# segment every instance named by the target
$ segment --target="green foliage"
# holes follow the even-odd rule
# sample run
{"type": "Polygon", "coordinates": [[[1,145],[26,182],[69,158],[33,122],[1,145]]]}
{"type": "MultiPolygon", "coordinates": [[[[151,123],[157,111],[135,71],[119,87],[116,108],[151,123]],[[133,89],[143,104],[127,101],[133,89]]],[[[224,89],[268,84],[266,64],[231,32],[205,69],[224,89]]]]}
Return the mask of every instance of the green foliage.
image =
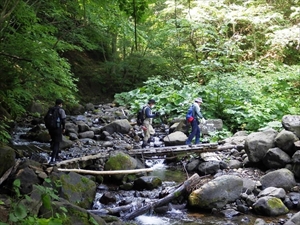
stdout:
{"type": "MultiPolygon", "coordinates": [[[[171,118],[179,117],[183,118],[189,105],[195,97],[201,96],[205,102],[201,107],[205,118],[219,118],[223,120],[226,127],[232,132],[239,130],[244,130],[255,131],[262,127],[266,126],[272,121],[280,121],[283,116],[287,114],[300,114],[298,107],[300,99],[294,97],[299,95],[299,84],[299,67],[276,66],[272,71],[269,67],[243,65],[245,67],[240,67],[239,74],[222,74],[218,73],[205,87],[194,83],[184,84],[178,80],[164,81],[162,82],[160,77],[149,79],[144,86],[129,92],[120,93],[115,95],[115,100],[118,104],[128,106],[134,114],[148,99],[153,98],[157,100],[157,107],[159,111],[171,118]]],[[[223,136],[218,134],[216,136],[223,136]]]]}
{"type": "MultiPolygon", "coordinates": [[[[33,215],[28,208],[24,203],[24,199],[30,203],[31,199],[28,195],[20,195],[20,187],[21,183],[19,179],[18,179],[13,182],[13,187],[16,197],[12,202],[11,206],[11,210],[9,216],[9,224],[32,225],[32,224],[49,225],[60,225],[64,224],[65,216],[64,214],[61,215],[57,214],[47,219],[45,218],[39,218],[38,215],[33,215]]],[[[38,185],[35,186],[39,192],[41,198],[41,202],[44,207],[48,210],[52,211],[52,201],[59,198],[54,189],[50,187],[46,187],[38,185]]],[[[66,209],[63,207],[61,207],[62,212],[66,212],[66,209]]],[[[50,183],[50,179],[45,179],[45,182],[50,183]]],[[[2,225],[7,223],[0,223],[2,225]]],[[[0,202],[1,205],[4,202],[0,202]]],[[[37,203],[38,205],[41,203],[37,203]]]]}
{"type": "Polygon", "coordinates": [[[9,120],[6,118],[2,119],[4,120],[0,120],[0,143],[8,143],[8,141],[11,137],[8,131],[9,129],[9,128],[8,124],[7,124],[9,120]]]}
{"type": "MultiPolygon", "coordinates": [[[[157,107],[166,116],[175,117],[184,115],[187,107],[194,98],[201,95],[204,99],[203,110],[208,118],[222,118],[231,131],[242,129],[255,130],[271,121],[279,121],[284,113],[299,114],[299,61],[300,57],[299,20],[300,2],[296,1],[218,0],[205,1],[125,0],[97,1],[46,1],[2,0],[0,4],[0,104],[13,119],[23,114],[31,101],[37,99],[53,101],[53,98],[62,98],[68,102],[76,102],[79,94],[77,88],[85,85],[93,88],[96,97],[113,92],[119,104],[131,106],[132,111],[136,111],[152,97],[158,101],[157,107]]],[[[8,140],[9,134],[4,131],[0,131],[0,143],[8,140]]],[[[5,128],[7,123],[1,122],[0,127],[5,128]]]]}
{"type": "Polygon", "coordinates": [[[179,115],[183,116],[186,112],[186,108],[191,103],[194,98],[198,97],[201,90],[201,86],[196,84],[184,84],[175,79],[168,81],[162,81],[159,76],[145,82],[143,87],[127,92],[119,93],[115,95],[115,101],[121,105],[125,105],[131,109],[134,114],[144,105],[148,102],[149,99],[154,98],[157,102],[156,106],[156,110],[161,112],[161,114],[172,118],[179,115]]]}

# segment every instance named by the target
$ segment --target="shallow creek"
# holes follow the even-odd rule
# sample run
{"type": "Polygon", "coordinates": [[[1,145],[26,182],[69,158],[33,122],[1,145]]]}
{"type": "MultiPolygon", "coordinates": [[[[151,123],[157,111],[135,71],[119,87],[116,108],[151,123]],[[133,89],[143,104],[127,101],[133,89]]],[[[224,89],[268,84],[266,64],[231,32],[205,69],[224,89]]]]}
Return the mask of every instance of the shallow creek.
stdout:
{"type": "MultiPolygon", "coordinates": [[[[150,212],[134,219],[134,222],[139,225],[179,225],[183,224],[188,225],[234,225],[247,224],[252,225],[259,216],[250,213],[248,214],[242,214],[233,216],[231,215],[221,215],[205,211],[190,211],[186,209],[184,202],[178,202],[178,204],[170,204],[160,211],[150,212]]],[[[92,209],[99,209],[107,207],[114,207],[114,205],[102,205],[99,200],[103,194],[108,191],[116,197],[117,201],[115,206],[121,202],[130,203],[136,201],[147,203],[156,200],[163,188],[174,187],[187,179],[187,174],[183,171],[171,169],[164,165],[162,159],[154,159],[146,161],[147,166],[154,168],[154,171],[149,174],[160,178],[163,182],[162,187],[151,191],[129,191],[119,190],[119,188],[109,184],[99,185],[92,209]]],[[[34,142],[20,139],[20,135],[25,133],[29,130],[26,128],[17,128],[13,136],[13,140],[12,144],[18,149],[36,152],[40,149],[44,149],[49,150],[49,144],[34,142]]],[[[278,218],[260,217],[267,223],[270,225],[277,225],[282,224],[281,220],[289,217],[289,214],[278,218]]],[[[61,155],[77,155],[71,153],[72,149],[66,151],[62,151],[61,155]]],[[[39,153],[44,155],[46,159],[49,158],[49,154],[45,153],[39,153]]]]}

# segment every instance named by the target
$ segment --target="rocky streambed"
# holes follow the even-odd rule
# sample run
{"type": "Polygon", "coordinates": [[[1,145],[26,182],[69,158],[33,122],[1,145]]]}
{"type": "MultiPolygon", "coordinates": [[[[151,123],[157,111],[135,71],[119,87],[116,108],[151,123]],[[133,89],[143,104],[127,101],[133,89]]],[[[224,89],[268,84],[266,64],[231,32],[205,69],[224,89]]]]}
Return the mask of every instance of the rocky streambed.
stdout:
{"type": "MultiPolygon", "coordinates": [[[[69,210],[68,217],[70,223],[85,224],[85,221],[96,221],[95,224],[119,224],[126,223],[149,224],[283,224],[300,224],[299,213],[300,205],[299,178],[300,156],[299,147],[300,125],[300,116],[288,115],[282,119],[283,125],[282,130],[267,129],[253,133],[239,132],[219,143],[224,150],[198,154],[182,154],[175,157],[166,157],[163,161],[164,168],[161,177],[156,173],[141,173],[133,175],[88,175],[72,172],[61,172],[58,167],[51,168],[46,165],[49,155],[48,143],[49,137],[42,122],[41,118],[29,118],[22,124],[23,134],[17,131],[15,138],[19,137],[21,141],[16,141],[10,146],[3,147],[0,153],[0,159],[2,167],[1,177],[8,169],[13,168],[8,177],[1,184],[1,199],[5,199],[14,179],[21,179],[21,193],[31,195],[31,200],[38,201],[35,197],[35,184],[46,185],[49,177],[52,182],[60,180],[60,187],[51,186],[56,190],[59,198],[52,201],[53,207],[60,213],[59,206],[63,205],[69,210]],[[189,194],[183,194],[169,201],[166,206],[154,208],[141,217],[141,215],[129,221],[124,220],[125,216],[146,205],[152,204],[174,190],[181,183],[166,179],[165,171],[172,173],[180,172],[183,181],[194,174],[198,174],[202,179],[198,186],[191,190],[189,194]],[[136,202],[136,207],[129,207],[111,214],[109,210],[132,204],[136,202]],[[150,222],[143,219],[151,213],[150,222]],[[25,147],[24,140],[32,143],[25,147]],[[21,159],[17,167],[15,158],[21,159]]],[[[83,162],[78,160],[77,168],[95,171],[114,170],[128,170],[148,167],[145,159],[130,156],[129,151],[140,148],[142,133],[125,108],[111,105],[99,105],[87,104],[84,109],[84,113],[68,117],[67,126],[67,132],[62,143],[63,148],[60,155],[63,161],[102,153],[108,156],[83,162]]],[[[157,134],[149,144],[149,148],[184,144],[186,137],[186,127],[183,119],[179,119],[169,124],[163,124],[159,121],[155,127],[157,134]]],[[[207,120],[207,125],[201,125],[205,139],[209,140],[209,132],[222,128],[222,120],[207,120]]],[[[7,220],[9,212],[9,204],[0,206],[4,214],[0,221],[7,220]]],[[[41,206],[33,211],[40,215],[45,209],[41,206]]],[[[45,218],[51,215],[44,213],[45,218]]]]}

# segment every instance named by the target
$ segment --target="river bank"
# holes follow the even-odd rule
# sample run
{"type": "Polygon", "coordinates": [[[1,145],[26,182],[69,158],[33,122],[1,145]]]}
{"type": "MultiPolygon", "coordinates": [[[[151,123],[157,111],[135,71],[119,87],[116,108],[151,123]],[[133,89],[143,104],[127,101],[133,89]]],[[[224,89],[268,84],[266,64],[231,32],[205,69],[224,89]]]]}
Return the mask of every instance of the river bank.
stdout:
{"type": "MultiPolygon", "coordinates": [[[[157,171],[149,176],[157,177],[162,181],[162,185],[148,191],[158,198],[161,191],[166,188],[164,183],[171,175],[165,174],[167,170],[174,173],[174,169],[179,170],[187,180],[187,174],[197,173],[202,176],[210,175],[210,179],[206,183],[206,190],[212,190],[219,195],[218,204],[212,202],[200,207],[185,207],[192,204],[188,198],[183,198],[179,205],[177,200],[171,204],[186,206],[178,211],[170,206],[163,214],[157,217],[157,212],[153,218],[161,218],[165,224],[244,224],[250,224],[263,216],[270,216],[268,211],[261,210],[261,216],[255,208],[255,203],[265,196],[273,196],[277,190],[276,198],[282,201],[282,210],[286,207],[289,211],[268,217],[263,217],[264,224],[284,224],[299,208],[299,183],[290,177],[289,181],[285,170],[275,174],[278,183],[270,182],[268,177],[261,179],[267,175],[277,171],[281,168],[291,168],[291,172],[295,163],[291,160],[297,149],[291,150],[294,146],[286,143],[298,141],[293,138],[279,142],[282,132],[286,135],[285,131],[276,131],[272,130],[254,134],[237,134],[219,144],[228,145],[244,146],[240,149],[232,148],[225,151],[217,151],[213,154],[184,154],[174,160],[164,160],[164,165],[169,169],[162,171],[157,171]],[[263,156],[255,154],[256,150],[251,143],[256,139],[263,140],[264,148],[260,147],[260,151],[266,152],[263,156]],[[230,196],[224,196],[224,190],[231,189],[230,193],[236,193],[234,198],[230,196]],[[290,160],[282,152],[278,153],[278,145],[289,154],[290,160]],[[226,176],[230,183],[215,179],[226,176]],[[273,188],[269,193],[260,194],[264,189],[273,188]],[[229,186],[231,181],[236,183],[238,188],[229,186]],[[276,153],[282,156],[278,158],[270,157],[276,153]],[[279,164],[276,169],[272,167],[279,164]],[[213,190],[218,186],[222,188],[213,190]],[[290,146],[287,150],[284,146],[290,146]],[[266,183],[271,183],[269,187],[266,183]]],[[[63,160],[97,154],[101,152],[109,153],[119,151],[126,153],[133,149],[139,148],[141,131],[137,126],[131,124],[131,119],[125,115],[126,109],[108,106],[96,106],[101,112],[93,110],[80,115],[68,116],[68,131],[63,144],[64,148],[60,154],[63,160]]],[[[49,154],[47,142],[41,142],[43,137],[47,141],[46,131],[38,121],[34,126],[31,122],[25,126],[26,130],[21,136],[16,129],[16,136],[37,146],[31,155],[23,150],[18,151],[17,158],[23,157],[31,159],[42,164],[48,160],[49,154]]],[[[170,128],[175,124],[165,125],[158,124],[156,128],[157,134],[151,148],[162,146],[167,142],[180,142],[182,136],[167,136],[172,129],[173,134],[180,131],[176,128],[170,128]]],[[[87,169],[94,170],[105,170],[106,160],[98,159],[84,167],[87,169]]],[[[136,192],[145,197],[144,201],[149,202],[154,197],[133,189],[128,192],[129,196],[134,196],[136,192]]],[[[85,176],[96,181],[92,186],[98,187],[105,182],[105,178],[97,176],[85,176]]],[[[102,194],[99,189],[95,187],[94,202],[98,202],[97,197],[102,194]]],[[[130,185],[134,180],[126,178],[121,185],[130,185]]],[[[116,204],[124,204],[124,199],[116,199],[116,204]]],[[[121,192],[119,181],[114,181],[117,185],[117,191],[121,192]]],[[[15,141],[14,146],[20,146],[24,147],[24,143],[18,145],[15,141]]],[[[134,223],[148,223],[135,220],[134,223]]],[[[105,208],[107,205],[101,203],[101,207],[105,208]]],[[[53,172],[47,172],[47,177],[53,172]]],[[[293,137],[290,130],[289,137],[293,137]]],[[[44,167],[43,171],[50,171],[44,167]]],[[[204,187],[199,187],[203,191],[204,187]]],[[[203,195],[199,195],[203,200],[203,195]]],[[[34,118],[35,122],[39,120],[34,118]]]]}

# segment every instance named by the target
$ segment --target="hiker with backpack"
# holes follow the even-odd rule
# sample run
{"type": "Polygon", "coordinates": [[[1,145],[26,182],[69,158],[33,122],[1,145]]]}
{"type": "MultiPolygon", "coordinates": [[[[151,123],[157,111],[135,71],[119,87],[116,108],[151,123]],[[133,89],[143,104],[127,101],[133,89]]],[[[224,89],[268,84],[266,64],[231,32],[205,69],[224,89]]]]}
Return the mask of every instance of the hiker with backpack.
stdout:
{"type": "Polygon", "coordinates": [[[201,112],[200,111],[200,105],[203,103],[202,98],[196,98],[194,102],[190,107],[186,116],[187,122],[190,123],[191,123],[192,129],[191,133],[189,135],[188,139],[186,140],[186,144],[189,145],[190,145],[194,137],[195,137],[195,144],[200,144],[200,134],[199,119],[201,119],[202,123],[205,123],[205,120],[201,112]]]}
{"type": "Polygon", "coordinates": [[[144,134],[143,142],[142,144],[142,148],[144,148],[148,145],[151,135],[155,135],[155,131],[152,126],[152,119],[160,115],[160,112],[152,113],[152,109],[156,103],[154,99],[150,99],[148,102],[148,104],[141,109],[142,117],[142,121],[139,121],[142,123],[142,127],[144,134]]]}
{"type": "Polygon", "coordinates": [[[50,165],[55,165],[55,163],[58,159],[58,156],[60,148],[60,143],[62,140],[62,136],[64,132],[65,134],[65,122],[66,116],[65,112],[62,108],[63,101],[61,99],[57,99],[55,102],[55,106],[54,107],[50,107],[47,113],[44,118],[45,124],[51,137],[50,146],[51,151],[52,149],[51,158],[49,164],[50,165]]]}

